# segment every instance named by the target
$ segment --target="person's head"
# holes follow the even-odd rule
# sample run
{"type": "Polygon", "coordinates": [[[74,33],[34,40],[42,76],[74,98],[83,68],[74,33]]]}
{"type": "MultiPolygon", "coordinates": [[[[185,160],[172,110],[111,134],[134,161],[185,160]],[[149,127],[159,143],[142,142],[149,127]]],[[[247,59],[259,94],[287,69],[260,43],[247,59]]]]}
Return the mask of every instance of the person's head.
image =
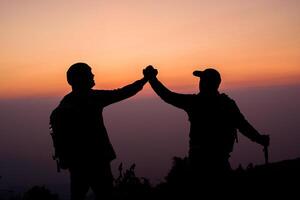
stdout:
{"type": "Polygon", "coordinates": [[[94,79],[94,75],[91,71],[91,67],[85,63],[76,63],[72,65],[71,65],[67,72],[67,80],[70,85],[71,85],[73,90],[84,90],[91,89],[95,84],[94,79]]]}
{"type": "Polygon", "coordinates": [[[200,77],[199,88],[201,92],[206,93],[214,93],[218,92],[218,89],[221,82],[221,78],[220,73],[216,70],[212,68],[208,68],[203,71],[194,71],[193,74],[195,76],[200,77]]]}

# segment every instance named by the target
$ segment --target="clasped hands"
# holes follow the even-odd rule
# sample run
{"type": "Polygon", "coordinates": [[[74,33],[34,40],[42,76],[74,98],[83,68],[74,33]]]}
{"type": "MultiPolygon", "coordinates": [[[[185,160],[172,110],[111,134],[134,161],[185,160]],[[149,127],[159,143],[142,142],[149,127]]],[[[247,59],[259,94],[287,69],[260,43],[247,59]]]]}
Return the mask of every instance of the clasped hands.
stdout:
{"type": "Polygon", "coordinates": [[[148,66],[144,69],[143,70],[143,74],[145,79],[150,80],[156,77],[158,73],[158,70],[152,67],[154,66],[150,65],[148,66]]]}

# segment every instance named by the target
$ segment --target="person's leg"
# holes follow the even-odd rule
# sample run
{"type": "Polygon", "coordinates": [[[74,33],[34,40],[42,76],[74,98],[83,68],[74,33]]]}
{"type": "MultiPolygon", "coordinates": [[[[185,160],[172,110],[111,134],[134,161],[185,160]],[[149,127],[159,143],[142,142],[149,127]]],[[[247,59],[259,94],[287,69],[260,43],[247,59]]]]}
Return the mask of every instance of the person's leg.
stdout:
{"type": "Polygon", "coordinates": [[[92,189],[95,195],[97,200],[104,199],[109,199],[112,197],[113,187],[113,178],[110,166],[110,163],[99,164],[97,168],[93,168],[92,173],[90,176],[91,189],[92,189]]]}
{"type": "Polygon", "coordinates": [[[86,176],[83,170],[73,168],[73,169],[68,170],[70,171],[70,176],[71,184],[70,182],[71,190],[71,200],[84,200],[88,191],[89,187],[88,181],[86,176]]]}

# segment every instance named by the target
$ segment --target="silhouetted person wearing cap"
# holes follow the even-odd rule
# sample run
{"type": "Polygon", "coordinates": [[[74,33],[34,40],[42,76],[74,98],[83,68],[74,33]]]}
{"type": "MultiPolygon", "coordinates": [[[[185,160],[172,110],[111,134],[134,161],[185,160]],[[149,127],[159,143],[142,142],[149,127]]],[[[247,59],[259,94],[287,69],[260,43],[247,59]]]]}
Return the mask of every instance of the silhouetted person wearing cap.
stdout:
{"type": "Polygon", "coordinates": [[[111,104],[121,101],[134,95],[142,89],[147,80],[145,77],[135,82],[120,89],[112,90],[96,90],[92,89],[94,85],[94,76],[89,65],[82,63],[75,63],[67,70],[67,78],[68,82],[72,87],[72,91],[63,98],[58,107],[69,112],[69,120],[72,125],[68,142],[69,148],[63,168],[68,168],[70,173],[71,183],[71,200],[84,200],[89,188],[93,190],[97,199],[104,197],[110,197],[113,186],[113,177],[111,171],[110,162],[117,157],[109,139],[103,120],[102,112],[105,107],[111,104]]]}
{"type": "Polygon", "coordinates": [[[265,135],[261,135],[258,131],[253,128],[240,111],[235,102],[224,93],[219,93],[218,89],[221,82],[221,77],[218,71],[210,68],[203,71],[196,71],[192,74],[200,78],[200,82],[199,87],[201,91],[197,94],[179,94],[171,91],[164,86],[156,77],[158,71],[151,66],[148,66],[144,71],[145,76],[152,77],[149,78],[149,82],[156,93],[166,102],[187,112],[190,121],[189,146],[189,158],[193,175],[194,174],[205,175],[209,176],[214,175],[220,175],[227,174],[231,169],[229,162],[229,158],[234,146],[234,142],[237,137],[237,130],[253,141],[264,146],[269,146],[269,136],[265,135]]]}

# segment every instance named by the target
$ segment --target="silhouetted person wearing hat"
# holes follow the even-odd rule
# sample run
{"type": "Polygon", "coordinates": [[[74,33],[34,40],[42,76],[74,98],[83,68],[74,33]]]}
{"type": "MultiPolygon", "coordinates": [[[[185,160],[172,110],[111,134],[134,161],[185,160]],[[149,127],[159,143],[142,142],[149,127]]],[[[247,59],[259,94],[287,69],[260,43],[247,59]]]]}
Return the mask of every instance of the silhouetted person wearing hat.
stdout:
{"type": "Polygon", "coordinates": [[[64,162],[61,167],[69,169],[71,181],[71,200],[84,200],[89,188],[93,190],[97,199],[104,197],[110,197],[113,186],[113,177],[111,171],[110,162],[117,157],[109,139],[103,120],[102,112],[105,107],[111,104],[121,101],[134,95],[142,89],[147,80],[145,77],[135,82],[120,89],[112,90],[96,90],[92,89],[94,85],[94,76],[89,65],[82,63],[75,63],[67,70],[67,78],[68,82],[72,87],[72,91],[63,98],[58,108],[65,110],[65,117],[69,117],[60,123],[70,123],[72,127],[68,129],[69,138],[64,145],[68,147],[64,162]]]}
{"type": "Polygon", "coordinates": [[[258,131],[253,128],[240,111],[235,102],[224,93],[219,93],[218,89],[221,82],[221,76],[217,70],[210,68],[203,71],[196,71],[192,74],[200,78],[200,82],[199,87],[201,91],[197,94],[181,94],[173,92],[166,88],[156,77],[158,71],[151,66],[148,66],[144,71],[145,76],[152,77],[149,78],[149,82],[156,93],[166,102],[187,112],[190,121],[189,146],[189,158],[193,175],[194,174],[200,174],[206,176],[227,174],[231,169],[229,162],[229,158],[234,146],[234,142],[237,137],[237,130],[253,141],[264,146],[269,146],[269,136],[265,135],[261,135],[258,131]]]}

